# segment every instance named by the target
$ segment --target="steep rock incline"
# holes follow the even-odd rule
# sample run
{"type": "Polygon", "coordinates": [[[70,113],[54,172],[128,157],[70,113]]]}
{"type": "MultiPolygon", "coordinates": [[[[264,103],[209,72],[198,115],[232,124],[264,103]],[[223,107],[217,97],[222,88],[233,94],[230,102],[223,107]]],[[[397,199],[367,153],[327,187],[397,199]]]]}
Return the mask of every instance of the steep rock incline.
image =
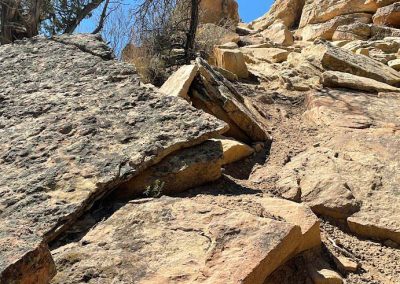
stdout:
{"type": "MultiPolygon", "coordinates": [[[[51,40],[40,37],[0,47],[0,220],[12,223],[13,228],[27,228],[39,237],[48,241],[54,238],[96,200],[120,184],[136,175],[174,151],[200,143],[228,129],[226,124],[192,107],[184,101],[176,98],[164,96],[147,87],[141,85],[133,66],[106,59],[111,58],[111,52],[97,36],[63,36],[51,40]]],[[[13,252],[19,248],[8,245],[19,241],[18,234],[9,236],[3,227],[0,242],[1,273],[15,261],[13,252]]],[[[36,238],[31,238],[34,242],[23,247],[35,246],[36,238]]]]}

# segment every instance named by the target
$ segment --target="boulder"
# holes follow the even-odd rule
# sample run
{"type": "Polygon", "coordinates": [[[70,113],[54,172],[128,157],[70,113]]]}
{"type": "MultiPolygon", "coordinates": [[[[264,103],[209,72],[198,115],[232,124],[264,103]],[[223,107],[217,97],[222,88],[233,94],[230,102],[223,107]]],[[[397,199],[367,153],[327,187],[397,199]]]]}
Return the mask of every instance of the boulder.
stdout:
{"type": "Polygon", "coordinates": [[[279,63],[286,61],[288,56],[290,52],[284,49],[278,48],[256,48],[246,47],[241,49],[245,55],[247,55],[252,61],[257,62],[279,63]]]}
{"type": "Polygon", "coordinates": [[[251,23],[251,27],[256,30],[263,30],[271,26],[274,22],[278,20],[283,22],[283,24],[290,28],[296,26],[300,19],[305,0],[276,0],[273,4],[268,13],[261,17],[262,18],[257,19],[251,23]]]}
{"type": "Polygon", "coordinates": [[[393,3],[393,4],[380,8],[376,12],[373,17],[373,23],[377,25],[381,25],[388,26],[396,28],[400,28],[400,3],[393,3]]]}
{"type": "Polygon", "coordinates": [[[400,71],[400,57],[399,59],[395,59],[388,62],[388,65],[392,68],[398,71],[400,71]]]}
{"type": "Polygon", "coordinates": [[[217,138],[213,138],[212,141],[215,141],[221,143],[222,147],[223,154],[222,161],[222,165],[225,165],[242,160],[247,157],[253,154],[255,150],[251,147],[247,145],[232,138],[224,137],[225,136],[221,136],[217,138]]]}
{"type": "Polygon", "coordinates": [[[307,58],[320,63],[323,68],[334,71],[346,72],[355,75],[369,78],[392,85],[400,85],[400,73],[384,64],[362,55],[354,54],[342,48],[334,46],[328,43],[320,43],[302,50],[302,54],[307,58]]]}
{"type": "Polygon", "coordinates": [[[220,206],[218,201],[201,201],[202,197],[198,198],[163,198],[132,201],[118,210],[109,218],[88,232],[80,242],[73,242],[52,251],[59,271],[52,283],[77,283],[85,276],[90,279],[100,279],[104,282],[139,283],[193,283],[197,282],[212,283],[263,283],[267,276],[294,254],[302,238],[301,227],[285,222],[274,220],[273,217],[255,215],[243,210],[220,206]]]}
{"type": "Polygon", "coordinates": [[[240,78],[248,78],[249,74],[243,53],[237,49],[234,50],[217,47],[214,49],[214,53],[218,67],[222,68],[231,72],[236,75],[240,78]]]}
{"type": "Polygon", "coordinates": [[[289,46],[293,44],[294,40],[292,32],[287,28],[287,26],[280,22],[277,22],[272,25],[261,33],[263,36],[269,39],[273,42],[280,45],[289,46]]]}
{"type": "Polygon", "coordinates": [[[56,273],[55,265],[49,250],[47,244],[43,242],[43,239],[31,231],[29,227],[18,225],[12,220],[0,220],[0,270],[0,283],[49,283],[56,273]]]}
{"type": "Polygon", "coordinates": [[[202,0],[200,3],[201,17],[200,19],[201,23],[205,23],[222,24],[227,21],[230,21],[233,25],[237,25],[239,23],[240,19],[238,11],[238,3],[234,0],[202,0]]]}
{"type": "Polygon", "coordinates": [[[186,65],[179,68],[176,72],[172,74],[164,84],[160,87],[160,92],[166,95],[184,98],[184,99],[189,100],[188,92],[191,84],[192,84],[193,80],[197,74],[199,68],[195,65],[186,65]]]}
{"type": "Polygon", "coordinates": [[[300,28],[305,26],[309,24],[321,23],[326,22],[338,16],[351,14],[358,13],[368,13],[370,14],[376,12],[378,8],[376,1],[354,0],[350,1],[346,0],[306,0],[302,13],[300,24],[300,28]]]}
{"type": "Polygon", "coordinates": [[[225,135],[246,143],[257,141],[270,141],[270,138],[266,131],[265,127],[259,117],[254,114],[246,105],[246,98],[240,95],[235,87],[225,78],[211,67],[211,66],[199,57],[196,61],[200,69],[200,81],[192,86],[190,94],[191,100],[194,106],[207,112],[226,122],[230,128],[225,135]]]}
{"type": "Polygon", "coordinates": [[[113,198],[117,199],[128,200],[144,193],[149,196],[160,195],[175,194],[191,188],[217,180],[221,177],[221,165],[226,161],[225,154],[221,141],[217,140],[212,140],[193,147],[187,148],[172,154],[165,158],[159,163],[149,168],[134,178],[123,184],[113,191],[113,198]]]}
{"type": "Polygon", "coordinates": [[[400,37],[400,29],[383,26],[373,25],[371,25],[371,36],[375,39],[383,39],[387,37],[400,37]]]}
{"type": "Polygon", "coordinates": [[[368,24],[360,23],[356,23],[348,25],[340,26],[339,26],[334,33],[332,37],[332,40],[336,41],[341,40],[366,40],[370,38],[371,34],[371,29],[369,25],[368,24]]]}
{"type": "MultiPolygon", "coordinates": [[[[88,47],[84,47],[81,35],[66,35],[56,39],[38,38],[16,42],[12,45],[0,46],[0,127],[1,160],[0,165],[0,220],[12,220],[16,229],[22,224],[44,241],[51,241],[66,229],[97,200],[114,189],[177,150],[198,144],[226,131],[228,126],[215,118],[192,107],[183,100],[157,93],[155,89],[141,84],[134,67],[128,64],[109,59],[105,51],[110,49],[95,35],[86,35],[88,47]]],[[[1,230],[0,243],[14,237],[6,231],[1,230]]],[[[18,255],[18,246],[10,246],[8,255],[18,255]]],[[[34,269],[40,259],[36,258],[28,264],[34,269]]],[[[4,251],[0,251],[0,260],[5,259],[4,251]]],[[[21,240],[16,236],[15,243],[21,240]]],[[[31,244],[32,249],[38,246],[31,244]]]]}
{"type": "Polygon", "coordinates": [[[332,39],[335,32],[339,26],[345,26],[350,25],[354,23],[359,23],[368,24],[372,22],[372,15],[365,13],[354,13],[356,14],[344,15],[338,16],[326,22],[313,24],[309,24],[299,30],[294,34],[306,41],[311,41],[319,38],[328,40],[332,39]]]}
{"type": "Polygon", "coordinates": [[[327,71],[323,73],[323,85],[327,87],[338,87],[364,91],[371,92],[400,92],[400,89],[384,83],[371,79],[342,72],[334,71],[327,71]]]}

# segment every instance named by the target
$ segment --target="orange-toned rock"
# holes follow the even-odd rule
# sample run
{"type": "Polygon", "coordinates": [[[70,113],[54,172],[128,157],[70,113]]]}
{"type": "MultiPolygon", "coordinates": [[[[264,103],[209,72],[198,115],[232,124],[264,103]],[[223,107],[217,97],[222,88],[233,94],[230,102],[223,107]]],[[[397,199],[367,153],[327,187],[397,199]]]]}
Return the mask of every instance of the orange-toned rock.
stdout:
{"type": "Polygon", "coordinates": [[[374,24],[379,25],[389,26],[391,27],[400,28],[400,3],[394,3],[392,4],[378,9],[376,13],[374,14],[373,19],[374,24]]]}

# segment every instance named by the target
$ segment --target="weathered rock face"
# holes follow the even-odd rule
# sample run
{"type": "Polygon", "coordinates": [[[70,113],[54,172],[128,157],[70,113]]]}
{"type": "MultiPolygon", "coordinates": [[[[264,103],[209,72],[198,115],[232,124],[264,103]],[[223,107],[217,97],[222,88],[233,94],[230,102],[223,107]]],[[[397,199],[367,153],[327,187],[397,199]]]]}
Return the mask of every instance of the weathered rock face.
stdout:
{"type": "Polygon", "coordinates": [[[209,23],[220,24],[227,20],[232,22],[233,24],[237,24],[240,20],[238,12],[238,5],[236,0],[203,0],[200,2],[201,16],[201,23],[209,23]]]}
{"type": "Polygon", "coordinates": [[[373,17],[373,20],[374,24],[381,25],[389,26],[397,28],[400,28],[400,3],[393,3],[392,5],[384,6],[386,7],[379,8],[373,17]]]}
{"type": "Polygon", "coordinates": [[[298,24],[300,19],[303,7],[305,3],[305,0],[278,0],[280,1],[275,1],[273,5],[267,14],[251,23],[251,26],[256,30],[262,30],[267,28],[271,25],[278,20],[283,22],[286,26],[290,28],[298,24]]]}
{"type": "MultiPolygon", "coordinates": [[[[50,241],[96,200],[120,184],[131,178],[176,150],[199,143],[226,130],[226,124],[189,106],[184,100],[163,95],[140,84],[136,72],[131,66],[108,59],[112,54],[96,36],[67,36],[48,40],[41,37],[0,47],[0,173],[0,219],[15,224],[16,228],[27,227],[40,238],[50,241]]],[[[0,242],[12,238],[15,243],[19,239],[2,232],[0,242]]],[[[1,261],[11,252],[2,250],[0,254],[1,261]]],[[[37,240],[25,246],[37,248],[37,240]]],[[[6,264],[2,269],[8,269],[6,264]]]]}
{"type": "Polygon", "coordinates": [[[353,54],[340,47],[336,47],[328,43],[323,43],[312,46],[303,50],[302,53],[306,57],[319,62],[325,68],[329,70],[345,72],[369,78],[392,85],[400,85],[400,73],[384,64],[362,55],[353,54]]]}
{"type": "Polygon", "coordinates": [[[42,238],[38,236],[29,229],[29,227],[20,227],[17,223],[12,220],[0,220],[0,226],[1,230],[0,235],[0,283],[19,283],[23,284],[36,283],[48,283],[56,273],[55,265],[46,243],[44,243],[42,238]]]}
{"type": "Polygon", "coordinates": [[[350,25],[344,26],[339,26],[334,33],[331,39],[335,41],[340,40],[366,40],[370,38],[371,34],[371,29],[369,25],[368,24],[360,23],[355,23],[350,25]]]}
{"type": "Polygon", "coordinates": [[[288,46],[292,45],[294,41],[292,32],[288,29],[286,25],[280,22],[276,22],[267,29],[262,32],[263,36],[269,39],[273,42],[281,45],[288,46]]]}
{"type": "Polygon", "coordinates": [[[249,75],[243,54],[240,50],[234,49],[228,49],[221,47],[216,47],[214,50],[217,66],[229,71],[241,78],[248,78],[249,75]]]}
{"type": "Polygon", "coordinates": [[[319,38],[328,40],[332,39],[335,32],[339,26],[346,26],[355,23],[362,23],[367,24],[372,22],[372,16],[367,13],[356,13],[349,15],[341,15],[334,18],[326,22],[313,24],[310,24],[296,31],[296,35],[301,36],[302,40],[309,41],[319,38]]]}
{"type": "Polygon", "coordinates": [[[199,80],[199,84],[194,84],[191,89],[190,96],[192,102],[194,106],[205,111],[226,122],[231,128],[225,133],[228,136],[244,142],[265,141],[270,141],[271,137],[267,134],[265,126],[256,114],[250,110],[246,103],[246,98],[240,95],[234,86],[226,79],[199,57],[196,61],[199,66],[200,73],[199,80]]]}
{"type": "Polygon", "coordinates": [[[354,75],[348,73],[333,71],[328,71],[323,73],[323,85],[329,87],[339,87],[357,90],[366,91],[377,92],[375,93],[382,92],[400,92],[400,88],[397,88],[381,82],[371,79],[354,75]]]}
{"type": "Polygon", "coordinates": [[[189,99],[188,94],[189,89],[192,82],[194,78],[197,74],[198,68],[194,65],[186,65],[181,67],[171,76],[168,79],[160,88],[160,92],[170,96],[175,96],[183,98],[187,100],[189,99]]]}
{"type": "Polygon", "coordinates": [[[319,232],[319,220],[309,210],[301,205],[284,200],[276,204],[274,199],[251,196],[233,197],[200,195],[192,198],[173,198],[163,197],[159,199],[140,200],[129,203],[114,213],[111,217],[91,231],[79,242],[66,245],[53,251],[59,270],[53,283],[79,283],[84,276],[89,283],[99,281],[107,283],[113,281],[135,283],[261,283],[278,266],[298,251],[308,247],[314,247],[320,245],[319,232]],[[281,218],[278,222],[273,215],[281,218]],[[241,269],[236,269],[239,262],[241,269]]]}
{"type": "Polygon", "coordinates": [[[354,0],[306,0],[306,2],[302,12],[300,23],[300,27],[304,27],[308,24],[312,24],[325,22],[332,19],[337,16],[348,14],[358,13],[363,12],[370,13],[374,13],[378,8],[376,1],[354,0]]]}

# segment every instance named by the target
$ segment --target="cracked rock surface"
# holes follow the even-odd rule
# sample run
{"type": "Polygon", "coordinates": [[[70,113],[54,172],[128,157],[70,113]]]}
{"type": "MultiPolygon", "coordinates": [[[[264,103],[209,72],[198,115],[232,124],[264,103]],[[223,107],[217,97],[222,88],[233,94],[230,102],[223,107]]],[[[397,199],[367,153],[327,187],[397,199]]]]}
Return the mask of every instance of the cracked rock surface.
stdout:
{"type": "MultiPolygon", "coordinates": [[[[96,200],[123,182],[136,175],[174,151],[197,144],[226,130],[226,124],[192,107],[185,102],[176,98],[164,96],[140,84],[137,74],[132,66],[109,59],[111,53],[105,44],[94,36],[64,36],[49,40],[41,37],[0,46],[0,220],[9,222],[14,228],[27,228],[39,237],[48,241],[54,238],[96,200]]],[[[4,232],[0,240],[0,258],[2,262],[2,269],[8,265],[8,249],[3,241],[10,237],[4,232]]]]}

